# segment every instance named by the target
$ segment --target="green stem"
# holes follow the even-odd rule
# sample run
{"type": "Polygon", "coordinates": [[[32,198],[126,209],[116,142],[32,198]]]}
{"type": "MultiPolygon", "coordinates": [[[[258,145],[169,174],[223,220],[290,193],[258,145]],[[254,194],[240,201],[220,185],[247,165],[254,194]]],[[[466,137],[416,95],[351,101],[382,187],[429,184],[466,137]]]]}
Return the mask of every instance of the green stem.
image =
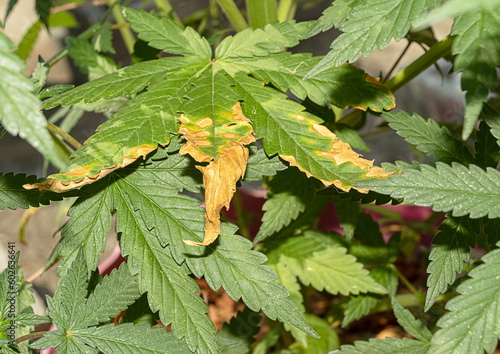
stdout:
{"type": "Polygon", "coordinates": [[[421,298],[422,293],[415,288],[401,272],[394,266],[394,270],[396,271],[399,278],[405,285],[416,297],[421,298]]]}
{"type": "Polygon", "coordinates": [[[18,344],[22,342],[27,340],[34,339],[42,338],[48,331],[42,331],[38,332],[33,332],[26,335],[20,337],[15,340],[15,343],[18,344]]]}
{"type": "Polygon", "coordinates": [[[410,40],[407,45],[402,52],[387,74],[383,82],[385,82],[389,79],[393,72],[397,67],[404,56],[409,49],[412,43],[410,40]]]}
{"type": "Polygon", "coordinates": [[[249,27],[243,16],[235,4],[233,0],[216,0],[219,5],[223,11],[234,28],[239,32],[249,27]]]}
{"type": "Polygon", "coordinates": [[[66,57],[69,53],[69,50],[66,48],[64,48],[57,53],[51,58],[47,61],[47,65],[51,68],[61,60],[66,57]]]}
{"type": "Polygon", "coordinates": [[[365,138],[371,136],[377,135],[383,133],[389,132],[393,130],[393,129],[387,126],[384,126],[363,134],[360,134],[360,137],[364,139],[365,138]]]}
{"type": "Polygon", "coordinates": [[[269,23],[277,21],[277,17],[276,10],[277,7],[276,0],[246,0],[247,16],[249,20],[250,24],[253,29],[263,27],[269,23]]]}
{"type": "Polygon", "coordinates": [[[163,16],[166,17],[170,17],[174,19],[174,21],[184,28],[184,26],[182,22],[177,13],[176,13],[168,0],[154,0],[155,3],[158,8],[163,16]]]}
{"type": "Polygon", "coordinates": [[[48,130],[60,136],[65,140],[68,142],[77,149],[81,148],[82,146],[80,143],[69,134],[64,131],[52,123],[48,122],[47,121],[47,126],[48,130]]]}
{"type": "Polygon", "coordinates": [[[294,18],[297,7],[297,0],[282,0],[279,2],[278,9],[278,13],[277,17],[279,22],[283,22],[286,21],[291,20],[294,18]]]}
{"type": "Polygon", "coordinates": [[[234,205],[236,209],[236,215],[237,219],[236,223],[239,227],[242,236],[248,239],[250,239],[250,234],[246,220],[245,212],[241,198],[239,192],[239,190],[237,190],[233,197],[234,205]]]}
{"type": "MultiPolygon", "coordinates": [[[[124,26],[119,28],[119,30],[126,47],[129,54],[133,54],[134,50],[135,39],[133,34],[129,27],[124,26]]],[[[112,12],[114,17],[117,24],[123,24],[127,23],[122,14],[121,10],[121,6],[119,3],[120,0],[115,1],[111,0],[107,0],[108,6],[112,6],[112,12]]]]}
{"type": "Polygon", "coordinates": [[[448,36],[433,46],[419,58],[396,74],[393,78],[386,82],[384,86],[388,88],[393,92],[398,90],[410,81],[435,63],[441,58],[445,57],[451,53],[451,48],[453,43],[454,37],[448,36]]]}
{"type": "MultiPolygon", "coordinates": [[[[396,299],[404,308],[422,306],[420,298],[412,294],[400,294],[395,296],[396,299]]],[[[392,310],[392,305],[390,297],[384,297],[377,306],[370,310],[370,314],[372,314],[385,311],[392,310]]]]}

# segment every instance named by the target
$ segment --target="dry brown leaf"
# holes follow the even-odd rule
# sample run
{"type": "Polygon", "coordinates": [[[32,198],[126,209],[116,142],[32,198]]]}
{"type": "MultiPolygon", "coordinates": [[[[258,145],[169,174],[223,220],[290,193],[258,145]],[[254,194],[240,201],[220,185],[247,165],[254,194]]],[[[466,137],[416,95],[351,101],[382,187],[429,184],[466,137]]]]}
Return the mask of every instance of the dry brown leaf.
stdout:
{"type": "Polygon", "coordinates": [[[196,166],[203,174],[203,181],[205,189],[205,234],[203,242],[199,242],[188,240],[183,240],[187,245],[202,246],[208,245],[215,241],[220,233],[220,213],[223,206],[228,210],[232,198],[236,190],[236,182],[244,176],[249,155],[249,150],[243,146],[255,141],[249,118],[244,117],[239,102],[231,108],[231,113],[223,112],[224,123],[214,128],[222,133],[218,136],[218,141],[223,141],[225,145],[213,147],[214,138],[210,131],[213,131],[213,119],[206,117],[195,122],[182,115],[180,119],[181,123],[179,131],[187,141],[180,151],[180,155],[189,154],[198,162],[210,162],[208,166],[196,166]],[[214,157],[213,151],[217,151],[214,157]]]}

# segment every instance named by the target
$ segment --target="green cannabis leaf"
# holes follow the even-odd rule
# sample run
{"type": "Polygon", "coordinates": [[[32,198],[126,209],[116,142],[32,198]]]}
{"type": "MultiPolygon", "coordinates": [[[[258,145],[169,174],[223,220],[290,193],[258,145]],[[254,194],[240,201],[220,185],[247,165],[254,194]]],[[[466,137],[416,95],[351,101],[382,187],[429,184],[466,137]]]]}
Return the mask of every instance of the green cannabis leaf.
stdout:
{"type": "Polygon", "coordinates": [[[75,196],[80,193],[76,191],[62,194],[47,191],[29,190],[24,189],[23,185],[43,182],[43,179],[38,179],[35,175],[27,176],[24,174],[19,174],[15,175],[11,173],[4,174],[0,173],[0,210],[7,208],[12,209],[21,208],[25,209],[31,206],[36,207],[43,205],[48,205],[52,201],[57,201],[61,200],[65,197],[75,196]]]}
{"type": "Polygon", "coordinates": [[[302,173],[294,168],[290,168],[277,174],[275,178],[269,182],[269,190],[266,196],[267,201],[261,209],[265,212],[262,220],[262,224],[256,237],[254,242],[259,242],[279,231],[284,227],[288,225],[302,213],[311,202],[316,188],[318,187],[318,183],[308,183],[311,181],[302,173]]]}
{"type": "Polygon", "coordinates": [[[429,258],[430,262],[427,271],[429,275],[427,282],[428,289],[426,297],[425,310],[429,310],[432,305],[440,294],[445,292],[448,286],[454,283],[457,275],[463,271],[465,263],[469,261],[470,253],[470,247],[475,246],[475,233],[478,233],[479,226],[476,221],[465,216],[457,218],[449,217],[438,227],[440,231],[432,242],[436,245],[431,251],[429,258]]]}
{"type": "Polygon", "coordinates": [[[389,179],[377,181],[360,183],[358,187],[371,189],[380,193],[389,194],[395,198],[403,198],[408,203],[414,203],[420,206],[433,206],[434,211],[452,211],[454,216],[470,215],[471,218],[478,218],[486,215],[490,218],[500,218],[500,172],[491,168],[484,170],[475,165],[465,166],[455,163],[450,166],[439,161],[434,168],[428,165],[421,165],[420,170],[411,168],[404,169],[403,174],[394,176],[389,179]]]}
{"type": "Polygon", "coordinates": [[[440,328],[434,335],[431,342],[433,346],[428,353],[442,353],[460,350],[466,352],[479,352],[486,351],[490,353],[494,351],[497,345],[499,337],[498,333],[499,321],[496,315],[500,300],[500,286],[496,280],[500,275],[500,250],[497,249],[482,257],[483,264],[469,272],[469,278],[456,289],[461,294],[449,301],[445,308],[450,311],[441,318],[437,324],[440,328]]]}
{"type": "Polygon", "coordinates": [[[63,168],[66,164],[64,160],[60,155],[47,128],[47,123],[44,116],[39,110],[40,102],[33,93],[33,83],[21,73],[27,68],[23,61],[12,52],[14,45],[5,34],[0,33],[0,70],[2,74],[0,78],[0,93],[2,97],[2,103],[0,107],[0,122],[5,129],[12,135],[17,135],[26,140],[52,163],[59,168],[63,168]]]}
{"type": "Polygon", "coordinates": [[[409,143],[416,145],[417,149],[423,152],[428,156],[439,160],[446,163],[459,162],[467,166],[476,162],[474,158],[464,143],[453,136],[449,130],[444,126],[440,126],[436,121],[430,118],[425,120],[417,114],[410,115],[400,109],[398,112],[384,112],[383,117],[395,131],[409,143]]]}
{"type": "Polygon", "coordinates": [[[424,15],[429,10],[440,4],[440,0],[423,0],[419,1],[409,0],[373,0],[364,2],[357,0],[349,0],[345,1],[335,1],[319,20],[316,29],[313,29],[312,34],[328,29],[334,25],[344,33],[334,40],[331,46],[331,51],[312,69],[307,73],[307,77],[312,77],[332,67],[338,66],[346,62],[353,62],[358,59],[360,55],[368,56],[372,54],[377,47],[381,50],[387,46],[393,37],[397,42],[406,35],[410,28],[411,23],[424,15]]]}
{"type": "Polygon", "coordinates": [[[57,290],[53,298],[47,297],[49,315],[58,329],[47,334],[30,347],[38,349],[46,349],[58,346],[58,350],[75,351],[97,352],[96,348],[103,352],[122,352],[126,351],[146,353],[164,353],[169,350],[181,353],[191,353],[184,342],[178,341],[172,333],[167,333],[165,328],[154,328],[150,329],[148,325],[139,325],[125,324],[116,326],[112,324],[97,326],[107,321],[132,304],[140,295],[136,277],[131,276],[127,265],[123,263],[120,268],[114,270],[99,283],[90,295],[86,299],[89,274],[82,252],[78,252],[71,266],[63,277],[59,281],[57,290]]]}
{"type": "Polygon", "coordinates": [[[462,135],[464,140],[469,137],[479,116],[484,104],[487,100],[490,89],[498,86],[498,76],[495,68],[500,66],[500,2],[483,2],[472,11],[468,11],[459,15],[454,21],[451,34],[457,36],[453,42],[452,53],[457,56],[454,62],[454,72],[461,73],[462,90],[467,91],[464,124],[462,135]]]}
{"type": "MultiPolygon", "coordinates": [[[[202,241],[203,237],[204,213],[199,201],[191,197],[178,194],[183,188],[194,191],[199,190],[200,181],[186,173],[185,167],[193,163],[189,158],[160,148],[142,164],[138,163],[114,172],[97,182],[82,188],[84,195],[76,201],[68,213],[75,216],[65,226],[62,231],[63,240],[58,247],[59,254],[64,256],[60,273],[65,274],[69,271],[77,250],[83,248],[88,269],[94,269],[111,225],[111,211],[116,209],[117,220],[116,227],[121,236],[120,243],[123,255],[128,257],[130,272],[137,275],[140,293],[148,292],[148,301],[152,310],[158,311],[163,325],[172,324],[172,329],[177,338],[185,337],[190,349],[210,353],[219,353],[219,345],[213,324],[206,314],[208,309],[200,297],[195,294],[199,289],[189,274],[193,273],[197,277],[203,276],[213,290],[218,290],[222,286],[233,300],[237,301],[241,298],[251,310],[264,312],[268,317],[289,323],[314,336],[315,332],[308,326],[296,311],[296,306],[288,297],[288,291],[276,281],[277,276],[271,269],[263,265],[265,258],[263,254],[251,250],[252,243],[235,234],[234,226],[222,223],[221,236],[214,244],[203,247],[191,247],[184,244],[183,239],[202,241]],[[156,281],[150,282],[152,276],[156,281]]],[[[192,164],[192,171],[197,172],[192,164]]]]}
{"type": "Polygon", "coordinates": [[[405,329],[405,331],[416,339],[421,341],[430,343],[432,336],[431,331],[419,320],[415,318],[409,310],[404,308],[396,299],[394,296],[391,300],[393,307],[394,313],[397,319],[399,324],[405,329]]]}
{"type": "Polygon", "coordinates": [[[315,237],[315,232],[306,232],[305,236],[295,237],[291,237],[284,241],[273,247],[279,254],[279,261],[286,265],[294,275],[298,277],[303,284],[311,286],[320,291],[326,290],[328,292],[334,294],[356,294],[370,292],[381,294],[388,292],[385,288],[373,280],[369,275],[368,271],[363,268],[362,264],[357,262],[355,257],[347,253],[346,249],[337,245],[326,237],[321,238],[315,237]],[[324,240],[323,244],[320,239],[324,240]]]}
{"type": "Polygon", "coordinates": [[[428,352],[431,346],[429,342],[424,342],[407,338],[392,338],[388,337],[383,340],[381,339],[371,339],[368,341],[357,341],[352,345],[345,345],[341,347],[340,353],[353,354],[358,354],[375,353],[379,354],[390,353],[406,353],[404,352],[423,354],[428,352]]]}

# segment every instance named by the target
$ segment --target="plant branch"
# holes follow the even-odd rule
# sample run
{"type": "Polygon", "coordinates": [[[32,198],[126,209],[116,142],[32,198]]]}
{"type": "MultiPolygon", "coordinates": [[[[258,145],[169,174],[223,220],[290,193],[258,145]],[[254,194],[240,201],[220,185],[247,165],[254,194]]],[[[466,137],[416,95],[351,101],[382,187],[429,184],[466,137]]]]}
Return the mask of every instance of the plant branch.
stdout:
{"type": "Polygon", "coordinates": [[[235,29],[239,32],[249,27],[246,21],[240,11],[235,4],[233,0],[216,0],[218,4],[228,19],[235,29]]]}
{"type": "Polygon", "coordinates": [[[389,88],[393,92],[398,90],[428,68],[436,63],[441,58],[445,57],[451,53],[451,48],[453,43],[454,37],[449,36],[434,45],[420,57],[407,67],[403,69],[391,79],[385,83],[385,87],[389,88]]]}
{"type": "MultiPolygon", "coordinates": [[[[133,34],[129,27],[119,27],[119,30],[126,47],[129,54],[133,54],[134,50],[135,39],[133,34]]],[[[107,0],[108,5],[112,7],[112,12],[114,17],[117,24],[122,25],[127,23],[122,14],[121,10],[121,6],[119,3],[120,0],[115,1],[111,0],[107,0]]]]}
{"type": "Polygon", "coordinates": [[[65,4],[53,7],[50,11],[50,13],[55,13],[65,11],[72,10],[83,7],[90,6],[101,6],[106,5],[106,0],[92,0],[89,2],[77,3],[73,3],[65,4]]]}
{"type": "Polygon", "coordinates": [[[69,53],[69,50],[66,48],[64,48],[57,53],[51,58],[47,61],[47,65],[51,68],[61,60],[65,58],[69,53]]]}
{"type": "Polygon", "coordinates": [[[421,296],[421,292],[416,289],[402,273],[395,267],[394,268],[397,273],[398,277],[405,285],[416,297],[420,298],[421,296]]]}
{"type": "Polygon", "coordinates": [[[172,19],[184,29],[184,25],[178,15],[173,8],[168,0],[154,0],[155,3],[158,9],[160,10],[161,14],[165,17],[169,17],[174,18],[172,19]]]}
{"type": "Polygon", "coordinates": [[[74,147],[77,149],[81,148],[83,146],[78,141],[69,134],[64,131],[52,123],[48,122],[47,121],[47,126],[48,130],[60,136],[74,147]]]}
{"type": "Polygon", "coordinates": [[[42,331],[38,332],[33,332],[15,339],[15,343],[18,344],[22,342],[27,340],[34,339],[42,338],[48,331],[42,331]]]}
{"type": "Polygon", "coordinates": [[[384,83],[389,79],[393,72],[397,67],[409,48],[412,43],[410,40],[398,58],[389,71],[383,81],[384,83]]]}
{"type": "Polygon", "coordinates": [[[258,28],[263,27],[269,23],[277,21],[276,6],[277,8],[276,0],[246,0],[247,16],[249,21],[252,28],[258,28]]]}
{"type": "Polygon", "coordinates": [[[294,18],[297,7],[297,0],[281,0],[279,3],[278,8],[278,12],[277,17],[279,22],[283,22],[286,21],[291,20],[294,18]]]}

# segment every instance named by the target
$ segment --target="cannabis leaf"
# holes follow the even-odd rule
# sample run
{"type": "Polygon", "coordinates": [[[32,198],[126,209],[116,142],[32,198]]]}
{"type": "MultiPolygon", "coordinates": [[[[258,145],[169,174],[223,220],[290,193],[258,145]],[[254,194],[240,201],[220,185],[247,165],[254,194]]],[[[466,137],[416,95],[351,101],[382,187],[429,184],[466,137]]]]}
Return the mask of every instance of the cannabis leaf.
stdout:
{"type": "Polygon", "coordinates": [[[452,48],[452,54],[456,55],[454,63],[454,72],[462,74],[461,79],[462,89],[467,92],[463,131],[461,136],[464,140],[469,137],[479,116],[484,104],[488,98],[489,90],[498,85],[498,76],[495,68],[500,66],[500,2],[483,2],[475,7],[473,11],[468,11],[463,13],[455,19],[451,32],[452,35],[456,35],[452,48]]]}
{"type": "Polygon", "coordinates": [[[21,73],[27,68],[24,62],[11,51],[15,46],[5,34],[0,33],[0,70],[2,73],[0,80],[0,91],[2,98],[2,103],[0,107],[0,122],[5,129],[12,135],[17,135],[26,140],[52,163],[59,168],[65,167],[65,162],[59,154],[55,145],[47,128],[47,123],[43,114],[39,111],[40,103],[33,93],[33,85],[31,81],[21,73]]]}
{"type": "Polygon", "coordinates": [[[431,346],[431,342],[432,333],[406,309],[401,306],[397,300],[393,296],[392,302],[394,313],[400,325],[410,334],[415,338],[415,340],[406,338],[400,339],[387,337],[384,339],[371,339],[368,341],[357,341],[352,345],[346,345],[342,346],[340,352],[343,353],[378,353],[382,354],[387,353],[428,353],[431,346]]]}
{"type": "Polygon", "coordinates": [[[439,227],[440,231],[432,242],[436,245],[431,251],[429,257],[430,262],[427,271],[429,275],[427,282],[427,292],[425,306],[427,312],[440,294],[445,292],[448,286],[454,283],[457,275],[463,271],[466,262],[468,262],[470,255],[470,247],[475,246],[475,234],[479,231],[477,222],[465,216],[457,218],[448,217],[439,227]]]}
{"type": "Polygon", "coordinates": [[[35,315],[31,306],[35,302],[31,290],[31,284],[24,280],[22,269],[18,265],[20,253],[14,250],[15,247],[14,242],[9,242],[5,250],[6,267],[0,275],[0,353],[12,353],[27,352],[27,343],[11,344],[14,340],[16,336],[20,337],[30,332],[35,324],[51,322],[49,318],[44,316],[35,315]],[[15,303],[15,313],[12,313],[12,307],[15,303]]]}
{"type": "Polygon", "coordinates": [[[369,275],[367,270],[363,269],[363,265],[357,262],[355,257],[346,253],[346,249],[338,246],[330,241],[328,246],[322,241],[320,237],[315,237],[315,232],[307,232],[304,236],[287,238],[285,241],[274,247],[280,255],[279,261],[286,265],[295,276],[297,276],[304,285],[310,285],[319,291],[325,290],[330,293],[335,294],[341,293],[342,295],[370,292],[382,294],[388,292],[384,287],[374,281],[369,275]]]}
{"type": "Polygon", "coordinates": [[[324,15],[318,20],[317,29],[312,32],[314,33],[321,29],[328,29],[329,25],[335,25],[344,33],[334,40],[331,46],[331,50],[307,75],[312,77],[334,66],[338,66],[346,62],[354,62],[362,53],[365,57],[372,54],[378,46],[379,51],[387,46],[393,37],[397,42],[406,35],[410,28],[411,23],[424,15],[429,10],[439,5],[440,0],[421,0],[417,1],[411,0],[372,0],[367,2],[355,1],[335,1],[331,6],[332,10],[325,11],[324,15]]]}
{"type": "MultiPolygon", "coordinates": [[[[199,187],[183,169],[178,167],[190,158],[160,149],[143,163],[137,162],[129,167],[114,172],[97,182],[81,189],[87,193],[77,201],[70,211],[70,215],[85,215],[66,224],[59,252],[70,259],[77,248],[83,244],[88,265],[94,267],[99,251],[96,247],[86,247],[92,244],[101,244],[105,238],[111,215],[111,206],[116,209],[117,231],[121,234],[120,243],[123,255],[127,257],[131,272],[138,275],[140,293],[147,292],[149,305],[153,311],[158,311],[163,325],[172,324],[173,331],[178,338],[185,337],[189,348],[203,352],[219,353],[219,344],[214,333],[215,328],[206,314],[208,309],[196,292],[200,289],[189,275],[193,273],[197,277],[204,276],[211,288],[217,291],[222,286],[234,301],[242,299],[252,311],[264,311],[268,317],[289,323],[312,335],[317,335],[300,317],[293,302],[288,299],[289,292],[276,281],[277,275],[264,264],[265,258],[262,254],[251,250],[252,244],[247,240],[235,235],[235,227],[227,224],[221,224],[221,237],[211,246],[193,247],[187,246],[182,240],[188,239],[200,242],[203,238],[204,212],[198,200],[178,193],[184,186],[196,191],[199,187]]],[[[64,262],[62,273],[67,272],[70,263],[64,262]]]]}
{"type": "Polygon", "coordinates": [[[409,310],[404,308],[396,299],[395,297],[392,297],[391,300],[394,312],[399,324],[404,328],[406,332],[415,338],[421,341],[430,343],[432,336],[432,334],[428,328],[424,326],[422,322],[414,317],[409,310]]]}
{"type": "MultiPolygon", "coordinates": [[[[223,206],[228,209],[233,195],[236,190],[236,182],[242,178],[245,173],[249,152],[245,145],[255,141],[250,121],[243,115],[239,102],[228,110],[223,109],[234,99],[229,95],[223,95],[212,94],[211,106],[214,113],[212,119],[195,113],[211,109],[198,107],[194,108],[188,107],[197,101],[190,100],[179,109],[193,112],[195,119],[181,115],[179,131],[187,141],[178,153],[182,155],[189,154],[198,162],[209,162],[209,166],[200,166],[196,167],[203,173],[203,181],[205,189],[205,200],[206,206],[205,221],[205,236],[203,242],[185,241],[187,245],[203,246],[212,243],[220,233],[220,212],[223,206]]],[[[199,82],[198,89],[207,92],[211,92],[202,86],[212,84],[211,78],[207,77],[207,82],[199,82]]],[[[193,89],[193,97],[200,97],[200,93],[193,89]]]]}
{"type": "Polygon", "coordinates": [[[49,315],[58,329],[48,334],[30,346],[36,349],[46,349],[58,346],[58,351],[74,351],[97,352],[94,348],[98,348],[103,352],[120,352],[163,353],[167,350],[175,350],[182,353],[191,353],[184,342],[177,340],[172,333],[167,333],[164,328],[149,329],[149,325],[135,326],[130,324],[118,325],[110,324],[102,326],[97,325],[108,320],[119,312],[124,310],[140,296],[139,290],[136,278],[131,276],[127,264],[123,263],[120,268],[114,270],[99,283],[92,293],[86,299],[89,274],[82,252],[78,252],[66,274],[59,280],[57,289],[53,298],[47,297],[49,315]]]}
{"type": "MultiPolygon", "coordinates": [[[[381,296],[378,294],[367,293],[354,296],[348,301],[346,308],[344,312],[344,317],[342,321],[342,327],[346,327],[349,323],[366,315],[380,302],[381,296]]],[[[393,266],[379,266],[371,268],[370,272],[370,276],[378,283],[386,288],[390,296],[395,296],[398,284],[398,276],[393,266]]]]}
{"type": "Polygon", "coordinates": [[[74,196],[79,194],[77,191],[63,194],[46,191],[30,190],[23,189],[23,185],[43,182],[34,175],[28,176],[24,174],[19,174],[15,175],[11,173],[4,174],[0,173],[0,209],[2,210],[6,208],[12,209],[21,208],[25,209],[30,206],[37,207],[41,205],[48,205],[52,201],[57,201],[61,200],[66,196],[74,196]]]}
{"type": "Polygon", "coordinates": [[[337,214],[339,218],[339,225],[344,231],[345,236],[348,241],[351,240],[354,235],[354,232],[359,219],[360,209],[358,204],[349,200],[345,198],[341,198],[338,196],[334,196],[334,201],[337,214]]]}
{"type": "MultiPolygon", "coordinates": [[[[251,69],[251,64],[259,59],[277,62],[282,59],[279,52],[289,45],[295,45],[309,29],[303,24],[273,24],[257,30],[247,30],[224,39],[215,52],[214,61],[207,41],[191,29],[182,30],[166,18],[161,20],[147,13],[126,9],[125,14],[141,39],[148,41],[151,46],[180,56],[140,63],[93,81],[73,90],[52,98],[44,103],[47,108],[60,104],[67,105],[81,101],[92,102],[102,98],[111,99],[122,94],[130,95],[148,87],[110,120],[100,127],[98,133],[91,137],[82,149],[76,151],[65,173],[50,176],[49,182],[39,187],[60,190],[75,188],[90,183],[154,150],[158,144],[169,144],[169,133],[178,133],[177,121],[182,116],[212,119],[217,130],[222,123],[215,119],[213,112],[229,112],[240,101],[243,115],[251,121],[257,138],[264,138],[265,152],[270,156],[278,153],[310,173],[325,181],[347,190],[359,178],[383,178],[389,175],[362,158],[321,125],[321,120],[303,112],[303,107],[288,100],[285,94],[261,85],[260,81],[247,75],[255,71],[264,72],[262,67],[251,69]],[[330,168],[319,168],[318,158],[330,168]],[[292,134],[285,142],[282,137],[292,134]],[[246,53],[247,57],[241,57],[239,53],[246,53]]],[[[314,98],[323,102],[330,101],[340,105],[352,105],[380,110],[390,108],[395,104],[391,93],[357,69],[347,66],[332,71],[321,85],[322,89],[314,93],[314,98]],[[364,88],[362,92],[350,91],[359,85],[364,88]],[[339,83],[354,83],[339,90],[339,83]],[[332,90],[324,88],[335,82],[332,90]]],[[[301,72],[297,72],[282,83],[297,92],[306,85],[301,72]]],[[[299,56],[290,56],[294,67],[301,61],[317,60],[299,56]]],[[[273,79],[289,71],[284,68],[272,74],[273,79]]]]}
{"type": "Polygon", "coordinates": [[[387,121],[392,129],[396,130],[397,134],[403,137],[408,143],[416,145],[417,149],[427,154],[427,156],[434,158],[446,163],[459,162],[467,166],[476,161],[463,142],[453,137],[450,131],[444,126],[440,127],[438,123],[432,119],[425,120],[417,114],[410,115],[403,111],[399,110],[398,112],[385,112],[382,117],[387,121]]]}
{"type": "Polygon", "coordinates": [[[456,289],[461,294],[447,303],[446,308],[449,312],[439,319],[437,324],[440,328],[434,335],[432,339],[433,346],[428,353],[442,353],[460,351],[473,353],[486,351],[492,353],[497,346],[499,334],[499,327],[498,308],[500,301],[500,285],[497,280],[500,275],[500,250],[496,249],[482,257],[483,264],[469,272],[469,278],[456,289]]]}
{"type": "Polygon", "coordinates": [[[256,237],[256,241],[261,241],[288,225],[294,220],[303,212],[313,199],[315,190],[319,185],[310,180],[302,173],[295,168],[290,168],[277,174],[275,178],[270,181],[268,185],[269,189],[266,195],[267,200],[261,209],[265,212],[262,220],[262,224],[256,237]]]}
{"type": "Polygon", "coordinates": [[[471,218],[478,218],[486,215],[490,218],[500,217],[500,172],[491,168],[484,170],[475,165],[465,166],[455,163],[450,166],[438,161],[435,168],[427,165],[421,165],[421,170],[410,168],[404,169],[402,175],[395,175],[389,179],[377,181],[360,183],[358,187],[371,189],[380,193],[389,194],[395,198],[404,198],[407,203],[414,203],[420,206],[433,206],[434,211],[452,211],[452,215],[456,217],[469,214],[471,218]]]}
{"type": "Polygon", "coordinates": [[[500,114],[488,106],[486,104],[483,110],[484,120],[488,125],[491,129],[491,134],[497,139],[497,143],[500,147],[500,119],[497,118],[500,116],[500,114]]]}
{"type": "Polygon", "coordinates": [[[268,157],[263,149],[257,150],[256,146],[249,146],[250,154],[244,179],[247,182],[261,180],[263,176],[273,176],[279,171],[286,169],[288,167],[279,159],[278,155],[271,158],[268,157]]]}
{"type": "Polygon", "coordinates": [[[482,120],[479,126],[479,129],[476,135],[476,144],[475,142],[476,156],[477,164],[481,167],[485,169],[488,167],[496,168],[500,159],[499,149],[497,143],[497,139],[493,136],[490,128],[486,122],[482,120]]]}
{"type": "Polygon", "coordinates": [[[340,353],[353,354],[362,354],[371,353],[375,354],[398,353],[407,353],[423,354],[428,353],[431,346],[430,343],[420,341],[406,338],[401,339],[397,338],[386,337],[384,340],[380,339],[371,339],[368,341],[357,341],[352,345],[345,345],[340,348],[340,353]]]}
{"type": "Polygon", "coordinates": [[[84,190],[85,197],[79,198],[73,205],[68,212],[68,216],[72,217],[64,226],[61,232],[61,240],[57,247],[57,252],[59,256],[63,257],[61,261],[58,275],[62,277],[73,262],[80,249],[82,250],[85,258],[88,269],[96,269],[99,258],[99,253],[103,253],[105,249],[106,233],[111,231],[111,213],[113,206],[110,191],[101,184],[91,185],[84,190]]]}
{"type": "Polygon", "coordinates": [[[369,108],[374,111],[380,112],[394,107],[394,98],[390,95],[384,93],[383,86],[378,83],[379,78],[373,78],[360,69],[346,64],[339,67],[334,67],[322,72],[321,76],[304,80],[307,72],[319,62],[322,57],[313,57],[307,53],[294,54],[283,53],[264,58],[250,58],[244,61],[235,58],[231,61],[237,62],[247,72],[266,83],[271,83],[282,91],[289,89],[294,95],[303,100],[307,97],[316,104],[323,106],[328,102],[342,108],[353,107],[365,110],[369,108]],[[364,98],[361,101],[358,95],[364,98]],[[351,94],[356,91],[356,95],[351,94]]]}

